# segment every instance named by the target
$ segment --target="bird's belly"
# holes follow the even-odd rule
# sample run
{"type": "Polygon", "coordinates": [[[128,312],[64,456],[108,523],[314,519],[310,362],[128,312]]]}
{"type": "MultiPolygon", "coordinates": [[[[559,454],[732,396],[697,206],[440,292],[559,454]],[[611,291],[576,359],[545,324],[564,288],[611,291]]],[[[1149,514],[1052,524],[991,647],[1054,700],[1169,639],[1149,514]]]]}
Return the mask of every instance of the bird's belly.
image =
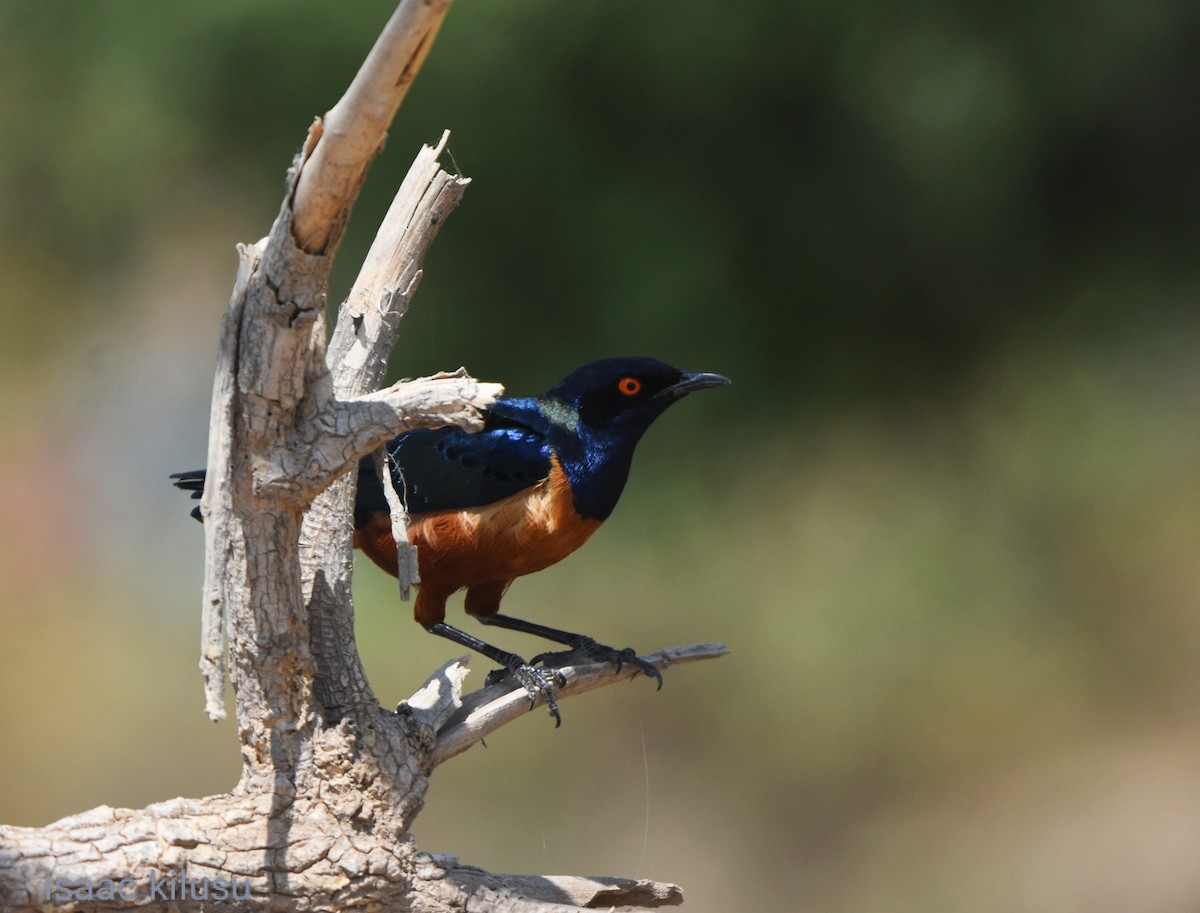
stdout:
{"type": "Polygon", "coordinates": [[[597,521],[585,520],[575,513],[568,482],[556,464],[547,480],[532,488],[485,506],[430,514],[416,518],[410,529],[410,539],[418,548],[422,580],[451,591],[491,581],[508,580],[541,570],[561,560],[584,543],[599,525],[597,521]]]}
{"type": "MultiPolygon", "coordinates": [[[[600,525],[600,521],[584,519],[575,512],[569,483],[556,461],[548,478],[537,485],[496,502],[483,506],[413,515],[408,538],[417,546],[422,587],[435,589],[446,595],[467,587],[489,582],[506,581],[547,568],[580,547],[600,525]]],[[[395,574],[395,549],[388,526],[382,523],[376,528],[359,531],[355,542],[384,569],[395,574]]]]}

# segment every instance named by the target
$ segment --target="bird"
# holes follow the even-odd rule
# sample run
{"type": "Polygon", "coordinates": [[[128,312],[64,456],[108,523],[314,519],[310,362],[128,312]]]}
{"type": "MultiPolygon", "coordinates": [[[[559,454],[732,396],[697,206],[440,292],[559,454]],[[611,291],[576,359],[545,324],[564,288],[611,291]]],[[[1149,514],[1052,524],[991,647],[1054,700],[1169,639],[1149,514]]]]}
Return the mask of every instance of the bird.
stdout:
{"type": "MultiPolygon", "coordinates": [[[[500,613],[501,600],[516,578],[541,571],[580,548],[611,515],[626,485],[636,445],[664,410],[694,391],[730,384],[729,378],[711,372],[683,371],[654,358],[631,356],[598,360],[582,366],[537,397],[501,397],[484,412],[482,429],[472,432],[455,426],[413,429],[385,444],[392,481],[409,514],[408,536],[418,553],[419,580],[413,618],[426,630],[499,663],[488,684],[510,676],[526,689],[532,705],[541,695],[558,727],[562,722],[553,690],[561,678],[549,663],[580,655],[596,662],[630,663],[662,685],[661,672],[630,648],[614,649],[583,635],[500,613]],[[540,654],[528,661],[446,622],[447,600],[463,589],[465,613],[481,623],[537,636],[569,648],[564,652],[540,654]]],[[[358,465],[353,544],[385,572],[397,575],[397,549],[384,488],[370,456],[358,465]]],[[[175,485],[199,498],[203,492],[204,470],[172,475],[175,485]]]]}

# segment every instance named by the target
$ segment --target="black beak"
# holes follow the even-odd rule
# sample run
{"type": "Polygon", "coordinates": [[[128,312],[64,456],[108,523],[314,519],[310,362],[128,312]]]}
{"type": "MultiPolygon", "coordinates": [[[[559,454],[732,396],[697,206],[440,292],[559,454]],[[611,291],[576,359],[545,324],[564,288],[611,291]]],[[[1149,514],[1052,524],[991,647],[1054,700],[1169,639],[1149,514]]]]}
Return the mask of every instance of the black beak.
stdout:
{"type": "Polygon", "coordinates": [[[719,374],[703,372],[683,372],[681,379],[677,382],[659,391],[653,398],[659,400],[674,401],[694,391],[712,387],[727,385],[731,383],[729,379],[719,374]]]}

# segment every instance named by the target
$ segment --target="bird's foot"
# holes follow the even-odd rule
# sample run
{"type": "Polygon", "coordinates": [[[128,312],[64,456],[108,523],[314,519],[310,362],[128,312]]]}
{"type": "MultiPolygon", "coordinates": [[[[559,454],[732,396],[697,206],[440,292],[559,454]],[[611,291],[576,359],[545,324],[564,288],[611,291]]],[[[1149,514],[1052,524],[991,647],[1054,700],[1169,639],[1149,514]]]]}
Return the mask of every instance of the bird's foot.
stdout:
{"type": "Polygon", "coordinates": [[[636,668],[645,675],[656,679],[658,691],[662,689],[663,681],[661,671],[651,663],[639,657],[634,649],[630,647],[619,649],[602,644],[587,636],[579,635],[568,645],[572,648],[566,651],[548,652],[537,655],[531,660],[531,664],[539,664],[551,668],[557,668],[568,665],[583,659],[595,662],[609,662],[614,664],[618,673],[626,663],[636,668]]]}
{"type": "Polygon", "coordinates": [[[519,661],[511,665],[491,670],[485,680],[485,685],[494,685],[513,677],[525,690],[529,697],[531,710],[540,695],[545,699],[548,711],[555,721],[556,729],[561,725],[561,715],[554,694],[552,678],[559,687],[565,684],[563,676],[555,670],[535,668],[532,664],[519,661]]]}

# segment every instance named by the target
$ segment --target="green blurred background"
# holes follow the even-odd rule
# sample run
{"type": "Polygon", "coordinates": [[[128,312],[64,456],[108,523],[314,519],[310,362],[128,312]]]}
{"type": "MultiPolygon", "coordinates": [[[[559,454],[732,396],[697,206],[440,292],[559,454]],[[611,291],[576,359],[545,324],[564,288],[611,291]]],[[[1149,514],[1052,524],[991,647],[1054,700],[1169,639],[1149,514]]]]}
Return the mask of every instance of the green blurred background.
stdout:
{"type": "MultiPolygon", "coordinates": [[[[393,365],[405,375],[458,366],[530,394],[590,358],[635,352],[733,376],[736,385],[683,403],[649,434],[620,510],[580,555],[512,588],[512,611],[643,648],[723,639],[730,657],[671,671],[661,694],[643,681],[569,701],[562,730],[534,714],[439,770],[415,833],[424,848],[503,872],[631,874],[683,883],[691,911],[1194,911],[1200,909],[1200,405],[1197,241],[1200,211],[1200,7],[1186,0],[1102,0],[1098,3],[798,2],[458,0],[373,170],[338,261],[331,298],[341,298],[416,147],[452,127],[451,152],[473,187],[435,246],[393,365]]],[[[35,825],[100,804],[127,806],[227,790],[239,773],[235,727],[206,722],[197,667],[202,535],[165,476],[203,461],[216,330],[235,270],[233,245],[265,234],[308,121],[334,104],[392,8],[386,3],[7,0],[0,8],[0,419],[0,523],[0,822],[35,825]]],[[[455,650],[415,628],[390,579],[365,565],[356,581],[360,645],[380,699],[394,704],[455,650]]]]}

